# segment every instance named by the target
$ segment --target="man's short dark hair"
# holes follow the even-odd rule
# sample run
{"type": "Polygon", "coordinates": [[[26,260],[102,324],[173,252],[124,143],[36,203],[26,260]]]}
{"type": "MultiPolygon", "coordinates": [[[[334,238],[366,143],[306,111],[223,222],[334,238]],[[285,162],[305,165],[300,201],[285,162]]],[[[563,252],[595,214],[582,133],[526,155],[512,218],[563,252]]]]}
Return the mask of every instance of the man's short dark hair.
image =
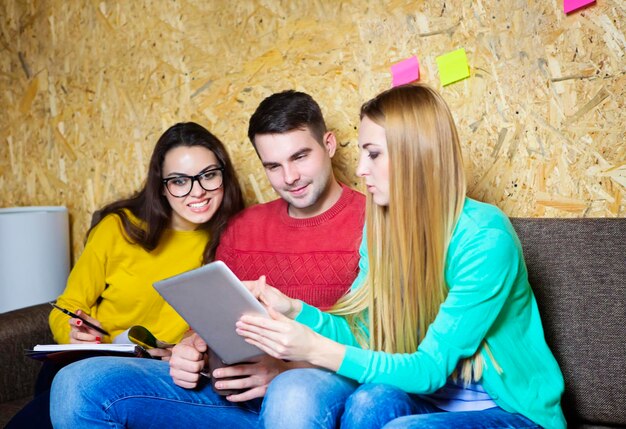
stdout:
{"type": "Polygon", "coordinates": [[[295,130],[308,128],[319,143],[323,145],[323,137],[326,132],[326,125],[320,108],[316,101],[308,94],[292,90],[287,90],[272,95],[264,99],[259,105],[249,121],[248,136],[250,140],[255,147],[254,137],[259,134],[280,134],[295,130]]]}

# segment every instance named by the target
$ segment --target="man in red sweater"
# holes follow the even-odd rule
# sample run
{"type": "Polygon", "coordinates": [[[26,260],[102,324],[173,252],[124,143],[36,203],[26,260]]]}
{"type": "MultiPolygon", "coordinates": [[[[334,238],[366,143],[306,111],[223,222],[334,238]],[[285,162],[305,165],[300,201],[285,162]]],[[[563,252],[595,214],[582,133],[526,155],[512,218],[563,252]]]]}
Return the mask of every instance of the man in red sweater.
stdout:
{"type": "Polygon", "coordinates": [[[364,217],[364,196],[337,181],[332,170],[331,159],[335,153],[337,145],[334,133],[327,131],[319,106],[309,95],[300,92],[287,91],[265,98],[250,119],[248,135],[259,156],[272,187],[282,197],[269,203],[252,206],[233,219],[222,236],[216,257],[226,263],[240,279],[258,279],[260,275],[266,275],[268,283],[290,296],[324,309],[331,307],[349,288],[358,271],[358,249],[361,239],[364,217]]]}
{"type": "MultiPolygon", "coordinates": [[[[215,258],[224,261],[241,280],[255,280],[265,274],[268,283],[290,296],[324,309],[331,307],[349,288],[358,273],[358,250],[363,229],[365,199],[363,195],[338,182],[333,173],[331,161],[337,146],[335,135],[327,130],[319,105],[308,95],[294,90],[274,94],[263,100],[250,119],[248,135],[262,163],[271,185],[281,198],[268,203],[249,207],[232,220],[222,236],[215,258]]],[[[225,403],[246,401],[263,396],[270,381],[282,371],[295,367],[295,363],[288,363],[266,357],[257,362],[221,368],[215,374],[217,387],[223,389],[244,389],[243,393],[227,396],[225,403]],[[225,380],[229,377],[243,377],[233,380],[225,380]]],[[[170,372],[175,384],[190,389],[197,387],[203,367],[206,344],[195,333],[175,347],[170,362],[170,372]]]]}

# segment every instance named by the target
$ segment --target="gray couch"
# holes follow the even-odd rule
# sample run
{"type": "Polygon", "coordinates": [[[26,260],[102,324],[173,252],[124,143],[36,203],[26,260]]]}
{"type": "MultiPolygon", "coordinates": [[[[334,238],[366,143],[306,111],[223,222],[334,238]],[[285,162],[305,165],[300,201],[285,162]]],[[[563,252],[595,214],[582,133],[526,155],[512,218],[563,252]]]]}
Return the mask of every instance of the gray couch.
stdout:
{"type": "Polygon", "coordinates": [[[35,306],[0,314],[0,376],[0,427],[4,427],[8,421],[29,399],[33,392],[36,378],[40,367],[40,363],[24,356],[24,350],[31,348],[36,344],[48,344],[54,342],[48,324],[48,315],[51,308],[47,303],[35,306]]]}
{"type": "MultiPolygon", "coordinates": [[[[532,285],[540,307],[547,339],[563,371],[566,387],[563,404],[570,428],[626,428],[626,218],[616,219],[521,219],[511,219],[522,243],[532,285]]],[[[50,342],[51,338],[47,323],[48,305],[41,305],[0,315],[0,389],[0,424],[4,424],[19,407],[28,400],[39,365],[23,356],[23,350],[35,344],[50,342]]]]}
{"type": "Polygon", "coordinates": [[[567,387],[562,401],[569,427],[592,428],[609,428],[626,427],[626,218],[614,219],[511,219],[522,243],[530,281],[538,302],[547,340],[561,367],[567,387]]]}

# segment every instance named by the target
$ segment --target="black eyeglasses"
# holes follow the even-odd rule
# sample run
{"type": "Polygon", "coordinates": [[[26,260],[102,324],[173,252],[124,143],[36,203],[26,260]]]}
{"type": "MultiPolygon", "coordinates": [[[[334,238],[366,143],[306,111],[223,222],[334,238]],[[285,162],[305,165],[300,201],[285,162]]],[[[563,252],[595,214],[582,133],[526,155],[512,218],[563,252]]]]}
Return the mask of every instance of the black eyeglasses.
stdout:
{"type": "Polygon", "coordinates": [[[223,167],[210,169],[194,176],[181,175],[162,179],[162,181],[169,193],[174,197],[181,198],[187,196],[192,191],[194,182],[197,181],[200,186],[207,192],[215,191],[221,187],[223,183],[223,167]]]}

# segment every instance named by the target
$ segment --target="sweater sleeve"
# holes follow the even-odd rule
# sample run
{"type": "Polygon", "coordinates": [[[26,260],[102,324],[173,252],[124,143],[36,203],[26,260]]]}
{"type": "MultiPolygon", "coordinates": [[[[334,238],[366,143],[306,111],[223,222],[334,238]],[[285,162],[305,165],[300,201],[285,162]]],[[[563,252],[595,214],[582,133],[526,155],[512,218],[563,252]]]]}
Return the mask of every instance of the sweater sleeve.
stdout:
{"type": "MultiPolygon", "coordinates": [[[[332,315],[324,312],[302,301],[302,309],[295,320],[306,325],[316,332],[339,343],[349,345],[358,346],[358,343],[347,321],[344,317],[332,315]]],[[[361,244],[359,250],[360,259],[359,262],[359,272],[352,284],[351,291],[361,287],[367,276],[369,269],[365,230],[364,228],[361,244]]]]}
{"type": "MultiPolygon", "coordinates": [[[[112,229],[117,228],[116,219],[110,217],[102,220],[100,224],[92,231],[88,239],[83,252],[74,267],[71,271],[64,292],[57,300],[57,304],[62,307],[74,312],[78,309],[90,314],[98,299],[104,290],[106,285],[105,274],[106,254],[111,242],[111,236],[117,233],[112,229]]],[[[49,317],[49,322],[54,339],[58,344],[68,343],[70,329],[68,321],[68,316],[57,310],[53,309],[49,317]]]]}
{"type": "Polygon", "coordinates": [[[517,243],[506,231],[495,229],[482,230],[468,243],[449,256],[446,280],[449,288],[449,293],[415,354],[392,354],[361,349],[352,345],[348,346],[338,373],[363,383],[381,383],[393,385],[412,393],[431,393],[443,386],[460,359],[470,357],[478,348],[503,307],[516,280],[521,253],[517,243]]]}
{"type": "Polygon", "coordinates": [[[328,313],[323,312],[317,308],[302,302],[302,309],[295,320],[307,326],[316,332],[339,343],[358,347],[358,343],[355,338],[346,319],[344,317],[332,315],[328,313]]]}

